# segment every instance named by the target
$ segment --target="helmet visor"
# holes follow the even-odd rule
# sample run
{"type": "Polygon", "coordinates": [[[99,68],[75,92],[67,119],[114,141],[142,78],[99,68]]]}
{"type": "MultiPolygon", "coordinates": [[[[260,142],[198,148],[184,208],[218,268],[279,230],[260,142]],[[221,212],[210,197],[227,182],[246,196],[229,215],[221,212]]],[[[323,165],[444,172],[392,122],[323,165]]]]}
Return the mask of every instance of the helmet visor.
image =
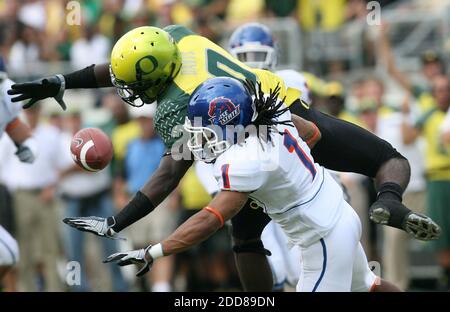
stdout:
{"type": "Polygon", "coordinates": [[[247,45],[236,47],[231,50],[233,56],[248,66],[253,68],[266,69],[274,69],[276,65],[276,50],[272,47],[253,44],[247,44],[247,45]]]}

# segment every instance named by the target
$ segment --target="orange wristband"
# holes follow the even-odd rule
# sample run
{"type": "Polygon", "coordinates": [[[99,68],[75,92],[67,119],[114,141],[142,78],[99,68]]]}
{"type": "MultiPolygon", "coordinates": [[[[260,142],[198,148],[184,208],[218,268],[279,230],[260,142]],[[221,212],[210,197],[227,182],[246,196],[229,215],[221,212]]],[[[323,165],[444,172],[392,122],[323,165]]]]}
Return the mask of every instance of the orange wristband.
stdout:
{"type": "Polygon", "coordinates": [[[219,221],[221,225],[221,228],[224,224],[224,219],[222,215],[221,215],[219,211],[218,212],[215,208],[209,207],[208,206],[204,208],[206,210],[211,213],[215,215],[219,221]]]}
{"type": "Polygon", "coordinates": [[[20,123],[20,119],[18,118],[16,118],[8,124],[7,125],[5,129],[6,132],[7,130],[7,132],[12,130],[17,127],[20,123]]]}
{"type": "Polygon", "coordinates": [[[308,145],[316,139],[317,139],[318,135],[319,135],[320,131],[317,126],[313,124],[315,128],[315,132],[313,136],[306,141],[307,146],[308,145]]]}

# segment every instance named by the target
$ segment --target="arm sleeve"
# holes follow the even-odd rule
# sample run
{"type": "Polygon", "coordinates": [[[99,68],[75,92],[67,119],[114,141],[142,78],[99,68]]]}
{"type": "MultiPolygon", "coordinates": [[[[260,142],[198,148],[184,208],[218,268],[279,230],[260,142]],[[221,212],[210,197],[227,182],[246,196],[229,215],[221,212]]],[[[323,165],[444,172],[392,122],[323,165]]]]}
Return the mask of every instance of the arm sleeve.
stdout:
{"type": "Polygon", "coordinates": [[[267,178],[267,171],[262,170],[257,162],[248,162],[244,163],[239,162],[225,163],[215,166],[214,173],[219,183],[220,190],[225,190],[241,192],[253,192],[261,187],[267,178]]]}
{"type": "Polygon", "coordinates": [[[99,88],[95,75],[95,71],[94,69],[95,65],[91,65],[83,69],[67,74],[63,75],[65,79],[66,83],[66,89],[91,88],[99,88]]]}
{"type": "MultiPolygon", "coordinates": [[[[22,108],[22,106],[18,103],[12,103],[11,98],[10,96],[6,94],[6,90],[10,89],[14,82],[8,79],[3,82],[3,83],[4,84],[0,85],[1,96],[3,97],[0,102],[0,106],[1,105],[3,101],[4,104],[5,114],[4,118],[5,118],[7,124],[15,120],[19,115],[22,108]]],[[[0,113],[2,111],[1,107],[0,109],[0,113]]]]}
{"type": "Polygon", "coordinates": [[[359,173],[374,178],[380,167],[388,160],[392,158],[404,158],[391,144],[366,130],[351,123],[333,117],[303,105],[298,101],[290,106],[291,112],[307,120],[314,122],[321,132],[321,139],[312,150],[312,154],[316,162],[329,169],[338,171],[359,173]]]}

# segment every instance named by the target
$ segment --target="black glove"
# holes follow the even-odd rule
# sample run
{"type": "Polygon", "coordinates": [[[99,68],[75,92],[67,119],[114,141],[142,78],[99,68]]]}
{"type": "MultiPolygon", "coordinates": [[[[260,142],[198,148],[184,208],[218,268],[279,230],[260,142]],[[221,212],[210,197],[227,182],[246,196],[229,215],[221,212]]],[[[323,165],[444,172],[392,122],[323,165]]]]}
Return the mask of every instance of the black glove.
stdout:
{"type": "Polygon", "coordinates": [[[430,218],[424,215],[412,211],[402,204],[402,189],[397,185],[393,183],[386,183],[381,186],[376,201],[370,206],[369,216],[372,221],[378,224],[386,225],[400,229],[405,231],[419,240],[432,240],[436,239],[440,236],[441,230],[439,226],[430,218]]]}
{"type": "Polygon", "coordinates": [[[136,276],[140,277],[141,276],[150,271],[153,263],[153,259],[149,260],[145,257],[152,245],[149,245],[146,249],[131,250],[133,251],[115,253],[107,257],[102,263],[106,263],[116,261],[119,266],[124,266],[132,264],[143,265],[137,273],[136,276]]]}
{"type": "Polygon", "coordinates": [[[7,91],[8,95],[17,95],[12,98],[12,102],[19,102],[30,99],[28,103],[23,106],[23,108],[27,109],[40,100],[52,97],[56,100],[63,109],[66,110],[66,105],[63,100],[63,97],[65,89],[65,80],[64,76],[60,75],[53,76],[47,77],[30,82],[16,84],[12,85],[10,90],[7,91]]]}

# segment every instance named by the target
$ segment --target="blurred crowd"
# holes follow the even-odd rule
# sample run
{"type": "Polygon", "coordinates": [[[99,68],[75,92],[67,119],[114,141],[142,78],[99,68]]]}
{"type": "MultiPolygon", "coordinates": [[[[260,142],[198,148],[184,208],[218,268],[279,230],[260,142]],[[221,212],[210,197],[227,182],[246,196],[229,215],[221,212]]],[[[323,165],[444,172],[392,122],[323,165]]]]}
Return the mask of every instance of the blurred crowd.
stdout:
{"type": "MultiPolygon", "coordinates": [[[[147,0],[84,0],[80,1],[48,0],[0,0],[0,53],[9,60],[10,71],[23,74],[33,75],[40,62],[68,61],[76,69],[92,63],[108,61],[110,48],[123,33],[132,28],[144,25],[152,25],[161,27],[171,24],[181,24],[216,42],[221,41],[234,28],[243,23],[264,18],[279,18],[290,17],[297,21],[303,31],[321,30],[331,34],[342,26],[347,21],[366,17],[366,0],[333,0],[329,1],[295,0],[276,1],[272,0],[147,0]],[[82,17],[76,18],[72,13],[80,7],[82,17]]],[[[394,0],[378,1],[383,5],[391,4],[394,0]]]]}
{"type": "MultiPolygon", "coordinates": [[[[45,102],[23,112],[23,117],[31,127],[41,147],[39,158],[34,165],[21,164],[14,156],[15,146],[4,136],[0,141],[0,223],[17,237],[22,259],[3,285],[4,289],[69,291],[106,290],[142,290],[163,291],[240,290],[240,284],[234,264],[229,232],[226,227],[195,249],[177,256],[159,259],[148,278],[135,280],[133,269],[120,270],[114,265],[103,265],[100,260],[119,249],[140,248],[166,237],[175,227],[209,202],[210,197],[200,184],[193,168],[188,172],[175,192],[153,213],[122,233],[128,240],[99,239],[64,226],[60,220],[65,216],[109,216],[122,207],[155,171],[165,150],[153,127],[154,106],[131,109],[111,90],[68,94],[68,112],[59,111],[56,102],[45,102]],[[86,173],[74,165],[69,149],[71,138],[79,129],[91,126],[100,128],[111,137],[114,148],[114,160],[108,168],[98,173],[86,173]],[[65,279],[68,261],[78,261],[82,271],[80,284],[71,285],[65,279]]],[[[93,64],[107,62],[112,45],[126,30],[143,25],[165,26],[171,24],[182,24],[218,43],[237,26],[246,22],[264,19],[290,18],[298,22],[298,31],[307,32],[321,31],[332,34],[348,22],[367,17],[366,0],[186,0],[92,0],[76,1],[82,6],[81,25],[68,25],[65,17],[75,1],[46,0],[0,0],[0,53],[7,61],[9,71],[22,79],[34,77],[41,63],[51,73],[53,64],[61,61],[69,63],[74,70],[93,64]]],[[[365,128],[388,141],[411,162],[411,180],[403,198],[406,206],[418,212],[427,213],[443,227],[450,229],[450,118],[447,113],[450,103],[450,83],[445,60],[439,51],[424,51],[420,56],[420,70],[412,76],[398,68],[389,37],[389,25],[384,23],[371,40],[374,56],[382,67],[375,72],[374,63],[368,65],[369,74],[352,74],[352,79],[344,83],[317,73],[304,72],[311,95],[311,105],[322,111],[365,128]]],[[[432,244],[413,242],[401,231],[373,225],[368,218],[368,208],[377,196],[372,181],[366,177],[345,173],[341,178],[362,221],[364,230],[363,241],[369,260],[380,261],[383,277],[405,289],[411,287],[413,252],[417,250],[430,257],[423,260],[440,268],[430,288],[449,287],[450,269],[450,242],[447,236],[432,244]]],[[[439,9],[447,6],[448,1],[427,1],[426,6],[439,9]]],[[[382,7],[399,1],[379,1],[382,7]]]]}

